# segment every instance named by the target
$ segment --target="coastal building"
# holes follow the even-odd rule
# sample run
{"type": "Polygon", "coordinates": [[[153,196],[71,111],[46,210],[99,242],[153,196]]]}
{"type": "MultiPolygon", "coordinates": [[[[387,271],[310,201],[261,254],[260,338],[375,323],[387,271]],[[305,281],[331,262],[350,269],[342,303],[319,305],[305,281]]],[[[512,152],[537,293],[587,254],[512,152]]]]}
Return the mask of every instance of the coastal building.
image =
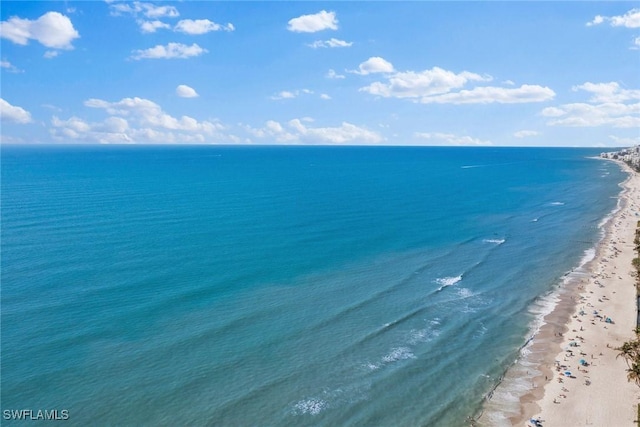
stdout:
{"type": "Polygon", "coordinates": [[[601,158],[611,159],[623,161],[628,164],[633,168],[638,171],[640,171],[640,146],[633,146],[635,147],[626,148],[618,151],[612,152],[604,152],[600,154],[601,158]]]}

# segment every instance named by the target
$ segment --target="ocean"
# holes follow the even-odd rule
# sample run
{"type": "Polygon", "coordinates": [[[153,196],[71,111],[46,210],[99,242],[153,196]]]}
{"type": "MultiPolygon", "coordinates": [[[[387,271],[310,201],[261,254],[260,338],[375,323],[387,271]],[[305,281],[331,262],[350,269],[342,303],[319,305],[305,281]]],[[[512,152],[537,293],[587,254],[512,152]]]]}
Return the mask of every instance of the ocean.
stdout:
{"type": "Polygon", "coordinates": [[[568,271],[578,266],[600,237],[599,223],[615,208],[624,174],[615,163],[589,158],[600,154],[598,149],[547,148],[160,146],[1,146],[1,403],[4,425],[31,425],[33,421],[8,421],[7,410],[68,411],[65,425],[324,426],[461,426],[481,408],[482,402],[516,358],[540,316],[540,308],[568,271]]]}

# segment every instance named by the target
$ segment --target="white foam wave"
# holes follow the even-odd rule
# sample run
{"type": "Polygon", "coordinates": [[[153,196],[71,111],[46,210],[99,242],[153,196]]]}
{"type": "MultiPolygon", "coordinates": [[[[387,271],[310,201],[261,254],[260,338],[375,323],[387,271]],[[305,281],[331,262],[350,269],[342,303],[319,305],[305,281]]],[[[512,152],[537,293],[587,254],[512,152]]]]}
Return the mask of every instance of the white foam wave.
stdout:
{"type": "Polygon", "coordinates": [[[300,415],[303,414],[317,415],[327,407],[327,402],[321,399],[313,398],[302,400],[294,404],[294,409],[296,413],[300,415]]]}
{"type": "Polygon", "coordinates": [[[435,337],[439,335],[439,331],[426,328],[428,329],[411,330],[409,339],[408,343],[411,345],[415,345],[419,343],[424,343],[430,341],[435,337]]]}
{"type": "Polygon", "coordinates": [[[532,222],[538,222],[539,218],[535,218],[530,221],[532,222]]]}
{"type": "Polygon", "coordinates": [[[459,288],[457,292],[459,296],[460,296],[463,298],[467,298],[471,297],[475,295],[470,289],[466,288],[459,288]]]}
{"type": "Polygon", "coordinates": [[[566,204],[563,202],[551,202],[550,205],[553,206],[561,206],[566,204]]]}
{"type": "Polygon", "coordinates": [[[491,243],[499,245],[503,244],[506,240],[504,239],[484,239],[483,242],[486,243],[491,243]]]}
{"type": "Polygon", "coordinates": [[[620,209],[620,201],[618,201],[618,204],[615,209],[603,218],[598,224],[598,228],[601,229],[615,216],[620,209]]]}
{"type": "MultiPolygon", "coordinates": [[[[559,301],[559,295],[555,292],[550,292],[539,299],[529,306],[528,311],[535,317],[529,327],[530,328],[529,332],[531,337],[536,335],[544,323],[544,318],[555,309],[556,306],[559,301]]],[[[533,341],[529,341],[526,345],[530,345],[533,341]]]]}
{"type": "Polygon", "coordinates": [[[458,308],[459,312],[466,314],[471,314],[476,313],[480,310],[477,306],[473,306],[470,304],[463,304],[458,308]]]}
{"type": "Polygon", "coordinates": [[[391,350],[391,352],[386,355],[382,358],[383,362],[388,363],[392,363],[401,360],[414,359],[415,356],[408,347],[399,347],[391,350]]]}
{"type": "Polygon", "coordinates": [[[582,267],[587,263],[591,261],[595,258],[596,254],[596,249],[593,247],[586,250],[580,262],[579,267],[582,267]]]}
{"type": "MultiPolygon", "coordinates": [[[[488,330],[488,328],[483,324],[481,324],[479,329],[474,335],[475,338],[481,337],[481,336],[485,335],[488,330]]],[[[485,377],[488,378],[491,376],[484,374],[485,377]]]]}
{"type": "Polygon", "coordinates": [[[436,279],[435,282],[441,285],[437,290],[437,291],[441,291],[442,290],[446,287],[451,286],[461,281],[462,279],[462,275],[458,275],[460,276],[450,277],[445,277],[436,279]]]}

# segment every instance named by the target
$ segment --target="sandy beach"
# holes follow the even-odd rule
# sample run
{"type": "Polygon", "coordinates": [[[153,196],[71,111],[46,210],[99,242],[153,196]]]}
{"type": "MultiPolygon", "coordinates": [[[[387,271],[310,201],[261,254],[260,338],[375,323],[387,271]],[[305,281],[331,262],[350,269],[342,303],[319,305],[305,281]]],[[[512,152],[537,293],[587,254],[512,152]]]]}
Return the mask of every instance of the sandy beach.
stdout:
{"type": "Polygon", "coordinates": [[[631,263],[635,256],[633,246],[634,233],[640,216],[640,175],[631,171],[627,165],[620,163],[630,175],[624,183],[618,210],[605,226],[605,234],[597,249],[595,258],[587,265],[588,277],[583,277],[562,295],[554,311],[545,318],[545,324],[537,335],[531,350],[535,352],[546,349],[539,375],[534,380],[534,389],[520,399],[522,412],[519,417],[511,418],[513,425],[535,425],[530,419],[538,419],[543,426],[633,426],[637,416],[637,405],[640,401],[640,387],[627,381],[626,364],[615,349],[634,337],[633,331],[636,325],[636,306],[635,273],[631,263]]]}

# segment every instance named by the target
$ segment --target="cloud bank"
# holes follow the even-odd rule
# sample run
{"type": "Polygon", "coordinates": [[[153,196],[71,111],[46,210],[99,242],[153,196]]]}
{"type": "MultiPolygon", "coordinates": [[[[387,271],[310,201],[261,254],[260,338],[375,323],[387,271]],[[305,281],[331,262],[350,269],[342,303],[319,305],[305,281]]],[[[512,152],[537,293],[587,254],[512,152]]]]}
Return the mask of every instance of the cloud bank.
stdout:
{"type": "Polygon", "coordinates": [[[384,80],[374,82],[359,89],[360,91],[386,98],[395,98],[408,99],[425,104],[480,104],[499,103],[506,104],[536,102],[542,102],[555,98],[555,92],[550,88],[537,85],[522,85],[516,88],[509,83],[509,87],[487,86],[477,86],[471,89],[462,88],[473,83],[482,83],[492,81],[492,77],[466,71],[457,73],[437,67],[421,71],[395,71],[391,63],[379,57],[374,57],[360,64],[359,69],[353,73],[364,75],[375,73],[384,73],[384,80]]]}

